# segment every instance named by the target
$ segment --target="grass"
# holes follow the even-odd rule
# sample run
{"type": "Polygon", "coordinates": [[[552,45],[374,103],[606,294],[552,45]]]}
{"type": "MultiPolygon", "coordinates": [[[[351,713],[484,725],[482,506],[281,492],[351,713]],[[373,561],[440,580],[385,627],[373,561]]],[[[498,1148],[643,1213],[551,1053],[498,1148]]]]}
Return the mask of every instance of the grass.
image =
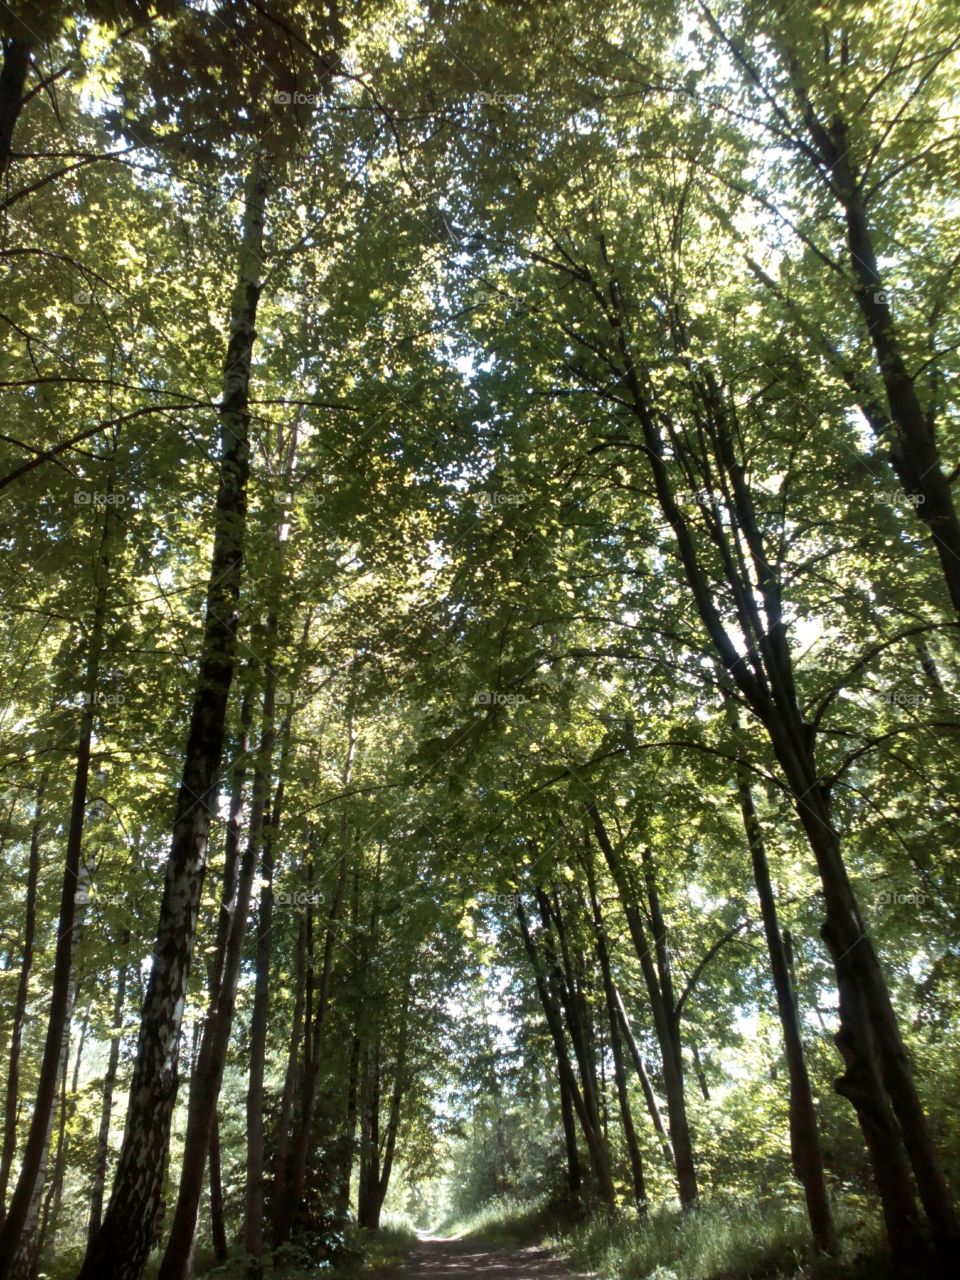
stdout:
{"type": "Polygon", "coordinates": [[[545,1200],[528,1201],[506,1198],[492,1201],[465,1220],[445,1224],[445,1231],[471,1238],[517,1246],[545,1244],[567,1259],[573,1270],[610,1280],[819,1280],[883,1280],[886,1274],[875,1223],[867,1213],[837,1209],[837,1225],[842,1243],[841,1256],[831,1260],[813,1253],[805,1214],[796,1201],[717,1199],[686,1213],[674,1208],[657,1209],[643,1225],[631,1216],[598,1214],[575,1226],[545,1200]]]}
{"type": "Polygon", "coordinates": [[[563,1228],[559,1210],[544,1197],[533,1199],[504,1196],[489,1201],[469,1216],[447,1220],[438,1229],[438,1234],[480,1240],[495,1244],[522,1246],[538,1243],[563,1228]]]}

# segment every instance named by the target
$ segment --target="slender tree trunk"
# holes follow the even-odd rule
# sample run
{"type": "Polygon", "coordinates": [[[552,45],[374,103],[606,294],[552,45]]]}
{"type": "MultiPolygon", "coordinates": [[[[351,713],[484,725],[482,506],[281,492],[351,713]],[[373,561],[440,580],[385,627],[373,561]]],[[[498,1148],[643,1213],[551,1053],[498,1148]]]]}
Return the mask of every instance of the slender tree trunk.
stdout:
{"type": "Polygon", "coordinates": [[[663,1121],[659,1103],[627,1016],[619,990],[614,986],[614,993],[622,1034],[635,1069],[654,1128],[658,1136],[665,1157],[671,1166],[675,1168],[675,1160],[671,1142],[663,1121]]]}
{"type": "MultiPolygon", "coordinates": [[[[282,1244],[289,1237],[297,1207],[302,1201],[313,1129],[317,1082],[320,1063],[321,1038],[324,1031],[339,917],[346,889],[350,848],[350,833],[346,813],[341,816],[339,835],[340,857],[337,882],[328,917],[318,995],[315,1010],[310,1019],[310,1044],[301,1075],[301,1094],[298,1126],[290,1151],[289,1164],[282,1181],[282,1197],[278,1191],[275,1195],[273,1227],[275,1244],[282,1244]]],[[[340,783],[345,790],[349,785],[356,740],[351,719],[347,721],[347,743],[340,783]]]]}
{"type": "Polygon", "coordinates": [[[691,1041],[691,1052],[693,1060],[694,1072],[696,1076],[703,1100],[708,1103],[711,1099],[710,1092],[699,1051],[697,1044],[691,1041]]]}
{"type": "Polygon", "coordinates": [[[224,1213],[219,1115],[215,1110],[212,1123],[209,1147],[209,1176],[211,1233],[215,1257],[218,1263],[227,1262],[228,1250],[224,1213]]]}
{"type": "MultiPolygon", "coordinates": [[[[279,776],[272,813],[263,827],[261,870],[261,889],[257,918],[254,1002],[250,1029],[249,1074],[246,1108],[247,1124],[247,1158],[244,1235],[248,1280],[259,1280],[263,1273],[263,1235],[265,1200],[264,1109],[264,1086],[270,989],[269,984],[272,947],[273,896],[273,839],[279,819],[286,763],[284,750],[279,769],[279,776]]],[[[270,784],[269,762],[273,759],[275,679],[269,673],[265,687],[263,708],[265,745],[261,748],[263,769],[258,768],[255,784],[255,806],[259,788],[264,812],[270,784]]],[[[284,742],[289,742],[290,716],[284,723],[284,742]]],[[[267,626],[276,629],[276,617],[271,615],[267,626]]]]}
{"type": "Polygon", "coordinates": [[[594,1127],[598,1133],[602,1132],[599,1098],[596,1076],[596,1059],[589,1042],[588,1019],[581,994],[578,988],[566,939],[566,934],[558,902],[551,903],[546,894],[538,887],[535,892],[540,908],[544,931],[544,948],[557,994],[564,1012],[580,1075],[584,1101],[594,1127]],[[551,939],[552,930],[551,923],[556,930],[563,966],[561,970],[551,939]]]}
{"type": "Polygon", "coordinates": [[[43,1257],[49,1230],[52,1224],[57,1224],[59,1220],[66,1169],[68,1165],[70,1143],[67,1131],[68,1111],[72,1114],[78,1091],[81,1065],[89,1027],[93,998],[92,994],[88,999],[80,1029],[69,1097],[67,1093],[65,1074],[62,1083],[57,1144],[53,1176],[45,1200],[35,1255],[38,1260],[43,1257]]]}
{"type": "Polygon", "coordinates": [[[618,889],[630,932],[640,963],[648,993],[662,1062],[671,1140],[673,1149],[681,1204],[688,1207],[696,1202],[698,1191],[686,1106],[682,1059],[677,1052],[676,1012],[667,1010],[654,961],[647,944],[642,919],[621,858],[611,843],[596,804],[591,804],[588,809],[597,841],[618,889]]]}
{"type": "Polygon", "coordinates": [[[530,960],[539,997],[554,1046],[561,1085],[566,1088],[583,1133],[600,1196],[604,1203],[611,1207],[615,1204],[616,1196],[609,1169],[609,1163],[601,1136],[595,1127],[580,1091],[568,1056],[560,1010],[547,984],[522,904],[517,901],[516,912],[524,945],[530,960]]]}
{"type": "MultiPolygon", "coordinates": [[[[158,1274],[159,1280],[185,1280],[191,1272],[193,1245],[213,1122],[219,1098],[231,1033],[253,883],[262,839],[270,788],[274,738],[273,713],[276,680],[273,664],[277,626],[273,619],[266,642],[265,677],[262,732],[257,756],[247,842],[237,870],[236,858],[245,771],[237,770],[234,776],[224,875],[224,900],[221,904],[219,937],[211,977],[210,1003],[204,1023],[196,1063],[191,1080],[184,1148],[178,1191],[167,1244],[158,1274]]],[[[245,698],[241,712],[240,753],[245,754],[250,713],[245,698]]]]}
{"type": "Polygon", "coordinates": [[[86,657],[77,752],[57,931],[51,998],[36,1098],[17,1182],[0,1234],[0,1280],[9,1279],[47,1157],[51,1119],[63,1053],[64,1036],[68,1037],[73,995],[72,959],[75,945],[75,926],[87,899],[81,879],[81,860],[100,667],[107,617],[113,512],[111,504],[106,505],[96,565],[96,593],[86,657]]]}
{"type": "Polygon", "coordinates": [[[59,1053],[56,1068],[56,1084],[61,1094],[61,1105],[59,1109],[51,1108],[29,1203],[10,1264],[10,1280],[34,1280],[39,1260],[41,1217],[50,1153],[58,1111],[62,1117],[66,1102],[66,1083],[69,1066],[70,1033],[77,988],[76,959],[89,892],[90,878],[87,866],[80,864],[75,893],[78,907],[71,930],[68,969],[67,998],[59,1053]]]}
{"type": "Polygon", "coordinates": [[[90,1216],[88,1231],[88,1241],[94,1238],[101,1222],[106,1181],[106,1175],[109,1153],[109,1135],[112,1115],[113,1099],[118,1073],[128,972],[127,948],[130,944],[130,934],[128,930],[123,937],[124,958],[118,973],[113,1010],[111,1041],[107,1068],[103,1086],[102,1104],[95,1156],[90,1216]]]}
{"type": "Polygon", "coordinates": [[[583,1183],[577,1142],[575,1112],[569,1089],[564,1076],[558,1073],[560,1102],[567,1166],[567,1179],[571,1200],[575,1206],[579,1205],[583,1183]]]}
{"type": "Polygon", "coordinates": [[[304,1009],[306,994],[306,937],[308,913],[304,912],[300,917],[298,931],[294,1007],[285,1075],[277,1126],[277,1147],[275,1157],[271,1207],[273,1239],[275,1247],[282,1242],[283,1207],[287,1202],[287,1195],[290,1155],[291,1125],[294,1102],[301,1076],[300,1058],[304,1021],[304,1009]]]}
{"type": "Polygon", "coordinates": [[[630,1162],[635,1202],[639,1217],[644,1218],[647,1212],[647,1200],[642,1159],[632,1114],[620,1032],[616,990],[614,985],[603,917],[593,875],[588,868],[588,883],[593,920],[595,947],[600,968],[610,1029],[610,1043],[614,1066],[614,1075],[623,1132],[630,1162]]]}
{"type": "Polygon", "coordinates": [[[336,1178],[335,1202],[337,1219],[341,1221],[345,1218],[349,1209],[353,1165],[356,1152],[356,1130],[359,1107],[359,1075],[361,1052],[361,1044],[359,1036],[355,1034],[351,1039],[345,1110],[341,1141],[341,1151],[336,1178]]]}
{"type": "Polygon", "coordinates": [[[224,740],[228,699],[236,661],[237,612],[244,549],[249,458],[249,387],[262,254],[266,178],[257,155],[248,181],[239,269],[232,307],[230,336],[224,367],[221,412],[221,461],[199,678],[195,692],[152,965],[144,1003],[125,1134],[119,1157],[110,1204],[80,1272],[81,1280],[140,1280],[150,1249],[163,1192],[163,1174],[169,1151],[170,1124],[176,1096],[180,1032],[206,860],[211,819],[216,806],[218,778],[224,740]]]}
{"type": "Polygon", "coordinates": [[[19,1068],[30,975],[32,968],[36,926],[37,889],[44,795],[47,776],[45,771],[37,788],[33,821],[31,829],[27,878],[24,934],[20,972],[13,1015],[6,1087],[3,1142],[0,1157],[0,1217],[4,1212],[9,1176],[15,1150],[17,1121],[20,1100],[19,1093],[19,1068]]]}
{"type": "Polygon", "coordinates": [[[389,1186],[394,1161],[401,1114],[402,1101],[407,1088],[406,1069],[410,1006],[414,976],[412,970],[405,984],[399,1031],[395,1071],[381,1170],[376,1191],[376,1203],[375,1226],[379,1227],[380,1217],[389,1186]]]}
{"type": "Polygon", "coordinates": [[[374,1033],[373,1041],[365,1046],[363,1057],[361,1119],[360,1164],[358,1194],[358,1224],[365,1229],[377,1229],[379,1215],[376,1203],[379,1180],[378,1164],[380,1139],[380,1029],[378,1025],[374,1033]]]}
{"type": "Polygon", "coordinates": [[[827,1191],[815,1105],[804,1053],[800,1019],[783,938],[780,931],[775,897],[763,838],[746,772],[741,766],[737,771],[738,794],[761,910],[782,1031],[790,1084],[789,1120],[792,1156],[795,1174],[803,1186],[813,1237],[818,1248],[830,1253],[836,1253],[837,1241],[827,1191]]]}

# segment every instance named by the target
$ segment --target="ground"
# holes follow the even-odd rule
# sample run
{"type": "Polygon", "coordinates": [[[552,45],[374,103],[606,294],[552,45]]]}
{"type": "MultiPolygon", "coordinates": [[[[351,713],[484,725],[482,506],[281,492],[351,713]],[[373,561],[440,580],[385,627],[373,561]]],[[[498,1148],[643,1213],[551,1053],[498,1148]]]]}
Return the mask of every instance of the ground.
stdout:
{"type": "Polygon", "coordinates": [[[418,1280],[422,1277],[447,1278],[451,1280],[532,1280],[573,1280],[570,1272],[546,1251],[539,1249],[513,1250],[476,1241],[423,1239],[414,1247],[400,1267],[377,1273],[376,1280],[418,1280]]]}

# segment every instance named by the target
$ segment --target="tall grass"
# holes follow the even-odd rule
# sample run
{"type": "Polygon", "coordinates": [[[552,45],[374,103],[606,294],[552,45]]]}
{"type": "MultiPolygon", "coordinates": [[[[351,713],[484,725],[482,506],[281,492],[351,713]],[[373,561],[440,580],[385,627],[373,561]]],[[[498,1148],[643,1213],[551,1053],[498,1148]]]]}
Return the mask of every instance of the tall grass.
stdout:
{"type": "Polygon", "coordinates": [[[556,1208],[552,1206],[546,1196],[530,1199],[513,1196],[502,1196],[490,1200],[468,1216],[446,1220],[438,1228],[439,1234],[478,1240],[499,1244],[522,1245],[539,1242],[549,1235],[563,1229],[556,1208]]]}
{"type": "Polygon", "coordinates": [[[801,1280],[835,1280],[860,1277],[864,1280],[882,1280],[886,1275],[875,1220],[868,1212],[837,1208],[837,1225],[843,1244],[837,1259],[820,1258],[813,1251],[806,1217],[800,1205],[791,1200],[750,1201],[739,1199],[716,1199],[686,1213],[674,1208],[658,1209],[642,1225],[631,1216],[598,1214],[575,1226],[545,1199],[526,1201],[505,1197],[490,1202],[468,1218],[443,1225],[447,1232],[487,1241],[519,1246],[544,1242],[568,1260],[572,1270],[607,1280],[801,1280]]]}

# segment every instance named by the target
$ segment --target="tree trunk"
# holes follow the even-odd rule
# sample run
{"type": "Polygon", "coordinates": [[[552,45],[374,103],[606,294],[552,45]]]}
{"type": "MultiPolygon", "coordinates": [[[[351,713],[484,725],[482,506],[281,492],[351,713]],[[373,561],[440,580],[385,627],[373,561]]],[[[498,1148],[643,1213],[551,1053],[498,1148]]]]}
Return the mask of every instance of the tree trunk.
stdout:
{"type": "Polygon", "coordinates": [[[20,972],[13,1015],[6,1087],[3,1142],[0,1157],[0,1218],[4,1213],[10,1171],[15,1151],[17,1122],[19,1105],[19,1068],[30,975],[32,968],[36,926],[37,886],[38,881],[44,792],[48,775],[44,772],[37,788],[29,851],[23,945],[20,972]]]}
{"type": "Polygon", "coordinates": [[[531,963],[538,995],[553,1042],[561,1086],[566,1089],[584,1135],[599,1193],[605,1204],[612,1207],[615,1203],[616,1197],[609,1169],[609,1163],[600,1134],[594,1126],[577,1083],[567,1052],[562,1019],[557,1003],[548,986],[527,921],[522,904],[518,899],[516,906],[516,913],[524,945],[531,963]]]}
{"type": "Polygon", "coordinates": [[[102,1104],[95,1156],[90,1216],[88,1231],[88,1242],[94,1238],[101,1222],[109,1151],[109,1136],[112,1114],[113,1098],[118,1072],[128,971],[127,949],[130,944],[130,934],[128,930],[123,936],[124,958],[118,974],[113,1010],[111,1042],[107,1069],[103,1086],[102,1104]]]}
{"type": "MultiPolygon", "coordinates": [[[[247,841],[236,875],[229,863],[235,863],[244,778],[239,769],[234,776],[223,888],[231,894],[221,905],[218,945],[211,976],[210,1000],[190,1087],[183,1157],[176,1202],[165,1252],[158,1273],[158,1280],[185,1280],[191,1271],[194,1238],[214,1117],[219,1099],[232,1027],[252,890],[269,797],[275,732],[273,718],[276,679],[273,662],[276,645],[276,623],[272,616],[267,635],[261,737],[257,755],[247,841]]],[[[245,704],[241,712],[240,752],[245,753],[250,712],[245,704]]]]}
{"type": "MultiPolygon", "coordinates": [[[[13,1254],[9,1261],[10,1280],[34,1280],[39,1259],[41,1215],[50,1151],[58,1111],[51,1107],[31,1195],[13,1254]]],[[[59,1087],[61,1094],[61,1117],[66,1103],[66,1082],[69,1064],[69,1050],[71,1026],[77,988],[76,959],[89,892],[90,878],[86,865],[81,865],[78,870],[75,893],[78,908],[69,939],[67,996],[60,1047],[56,1065],[55,1088],[59,1087]]]]}
{"type": "Polygon", "coordinates": [[[219,1114],[215,1110],[212,1124],[209,1147],[209,1177],[211,1232],[215,1258],[218,1263],[226,1262],[228,1257],[228,1249],[224,1213],[220,1138],[219,1114]]]}
{"type": "Polygon", "coordinates": [[[623,324],[616,326],[618,344],[624,360],[623,374],[641,430],[660,506],[677,539],[678,554],[700,617],[727,674],[766,729],[818,867],[827,915],[822,932],[837,974],[841,1028],[836,1039],[847,1068],[835,1087],[855,1105],[883,1203],[886,1228],[896,1262],[906,1264],[924,1253],[909,1173],[900,1142],[906,1147],[937,1246],[948,1266],[955,1258],[960,1229],[919,1100],[884,978],[866,930],[844,865],[839,837],[832,823],[829,788],[818,771],[814,751],[817,728],[804,720],[798,701],[779,584],[761,536],[743,468],[734,457],[726,413],[706,372],[697,388],[712,429],[717,461],[732,486],[724,496],[752,557],[767,622],[760,617],[753,584],[740,574],[725,542],[727,535],[718,518],[711,531],[723,557],[744,640],[755,651],[753,662],[743,662],[725,627],[709,577],[701,568],[689,525],[674,496],[658,420],[645,394],[631,356],[623,324]]]}
{"type": "Polygon", "coordinates": [[[74,990],[72,962],[76,936],[76,926],[86,902],[86,878],[81,884],[81,861],[100,665],[105,633],[110,579],[110,551],[114,508],[107,503],[95,570],[97,583],[91,630],[87,647],[82,696],[84,700],[81,713],[58,923],[50,1006],[36,1098],[18,1179],[0,1234],[0,1280],[9,1280],[17,1251],[46,1162],[49,1145],[51,1119],[61,1065],[64,1037],[68,1037],[74,990]]]}
{"type": "MultiPolygon", "coordinates": [[[[259,1280],[263,1273],[263,1234],[265,1200],[264,1109],[264,1086],[270,989],[269,984],[272,949],[273,893],[273,839],[279,821],[291,721],[289,713],[282,729],[284,743],[273,807],[268,821],[262,823],[261,891],[257,916],[254,1001],[250,1028],[249,1073],[246,1107],[247,1125],[247,1157],[244,1235],[248,1280],[259,1280]]],[[[264,742],[261,748],[263,769],[259,761],[255,782],[254,805],[263,805],[264,814],[270,784],[269,763],[273,758],[275,678],[269,665],[264,694],[264,742]]],[[[275,632],[277,618],[271,613],[267,626],[275,632]]]]}
{"type": "Polygon", "coordinates": [[[221,462],[199,678],[195,692],[151,971],[143,1008],[124,1139],[120,1152],[111,1199],[101,1228],[88,1250],[79,1280],[139,1280],[149,1253],[162,1198],[164,1169],[168,1156],[171,1119],[176,1096],[180,1030],[206,861],[211,818],[217,803],[218,776],[224,740],[228,698],[236,661],[237,612],[245,539],[247,477],[249,472],[249,387],[262,250],[266,179],[257,155],[248,181],[240,262],[232,308],[230,337],[224,367],[221,412],[221,462]]]}
{"type": "Polygon", "coordinates": [[[74,1108],[79,1085],[79,1079],[83,1053],[89,1028],[93,999],[92,994],[88,1000],[81,1025],[70,1090],[68,1098],[65,1073],[62,1080],[58,1134],[53,1176],[45,1200],[35,1253],[37,1261],[43,1257],[50,1227],[59,1221],[63,1190],[70,1145],[67,1129],[68,1111],[74,1108]]]}
{"type": "Polygon", "coordinates": [[[567,1165],[567,1180],[572,1202],[575,1206],[579,1205],[582,1188],[582,1175],[577,1144],[576,1125],[573,1103],[565,1077],[561,1074],[559,1080],[560,1105],[567,1165]]]}
{"type": "Polygon", "coordinates": [[[287,1203],[287,1192],[290,1156],[291,1125],[294,1101],[301,1075],[300,1056],[304,1022],[304,1008],[306,996],[306,935],[308,915],[306,911],[299,918],[298,931],[294,1006],[284,1083],[277,1125],[277,1147],[275,1157],[271,1209],[274,1247],[281,1243],[283,1206],[287,1203]]]}
{"type": "Polygon", "coordinates": [[[14,130],[23,104],[25,84],[31,60],[31,45],[25,40],[13,38],[3,40],[3,57],[0,72],[0,179],[5,173],[10,162],[14,130]]]}
{"type": "Polygon", "coordinates": [[[616,1088],[623,1132],[630,1162],[634,1195],[638,1215],[642,1218],[647,1215],[647,1200],[642,1159],[631,1110],[620,1031],[616,992],[613,980],[602,912],[592,871],[588,866],[588,883],[593,920],[595,947],[601,972],[610,1031],[610,1040],[616,1088]]]}
{"type": "MultiPolygon", "coordinates": [[[[288,1238],[298,1206],[302,1201],[313,1129],[317,1082],[320,1063],[321,1038],[324,1031],[329,994],[338,921],[347,884],[350,837],[349,826],[344,812],[341,817],[339,835],[340,856],[337,883],[328,917],[319,987],[315,1009],[309,1020],[309,1054],[305,1053],[301,1079],[301,1092],[298,1125],[290,1151],[289,1162],[281,1183],[282,1196],[277,1190],[275,1196],[273,1227],[275,1244],[282,1244],[288,1238]]],[[[356,740],[353,730],[352,720],[348,720],[347,743],[341,775],[341,784],[344,790],[349,786],[356,740]]]]}
{"type": "Polygon", "coordinates": [[[344,1121],[341,1139],[341,1151],[336,1178],[335,1206],[337,1219],[342,1221],[349,1211],[352,1174],[356,1145],[356,1130],[359,1106],[359,1074],[361,1051],[360,1037],[355,1034],[351,1039],[344,1121]]]}
{"type": "Polygon", "coordinates": [[[377,1204],[377,1197],[379,1178],[378,1163],[380,1136],[380,1029],[377,1025],[372,1044],[366,1044],[363,1054],[360,1155],[357,1220],[360,1227],[375,1230],[379,1224],[379,1208],[377,1204]]]}
{"type": "Polygon", "coordinates": [[[622,1033],[635,1069],[654,1128],[659,1138],[664,1155],[671,1166],[675,1168],[675,1160],[671,1142],[663,1122],[659,1104],[627,1016],[619,990],[614,986],[614,994],[622,1033]]]}
{"type": "Polygon", "coordinates": [[[682,1059],[677,1052],[678,1037],[675,1010],[667,1010],[654,962],[647,944],[642,920],[622,860],[612,845],[596,805],[591,803],[588,810],[597,840],[618,889],[630,932],[641,966],[647,989],[662,1062],[671,1140],[674,1154],[679,1196],[683,1206],[688,1207],[696,1202],[698,1193],[691,1139],[687,1117],[682,1059]]]}
{"type": "Polygon", "coordinates": [[[746,772],[741,765],[737,771],[738,794],[760,905],[783,1036],[790,1084],[789,1124],[794,1171],[803,1186],[813,1237],[818,1248],[829,1253],[836,1253],[837,1241],[827,1192],[815,1105],[804,1053],[800,1019],[786,951],[780,930],[775,899],[764,842],[746,772]]]}

